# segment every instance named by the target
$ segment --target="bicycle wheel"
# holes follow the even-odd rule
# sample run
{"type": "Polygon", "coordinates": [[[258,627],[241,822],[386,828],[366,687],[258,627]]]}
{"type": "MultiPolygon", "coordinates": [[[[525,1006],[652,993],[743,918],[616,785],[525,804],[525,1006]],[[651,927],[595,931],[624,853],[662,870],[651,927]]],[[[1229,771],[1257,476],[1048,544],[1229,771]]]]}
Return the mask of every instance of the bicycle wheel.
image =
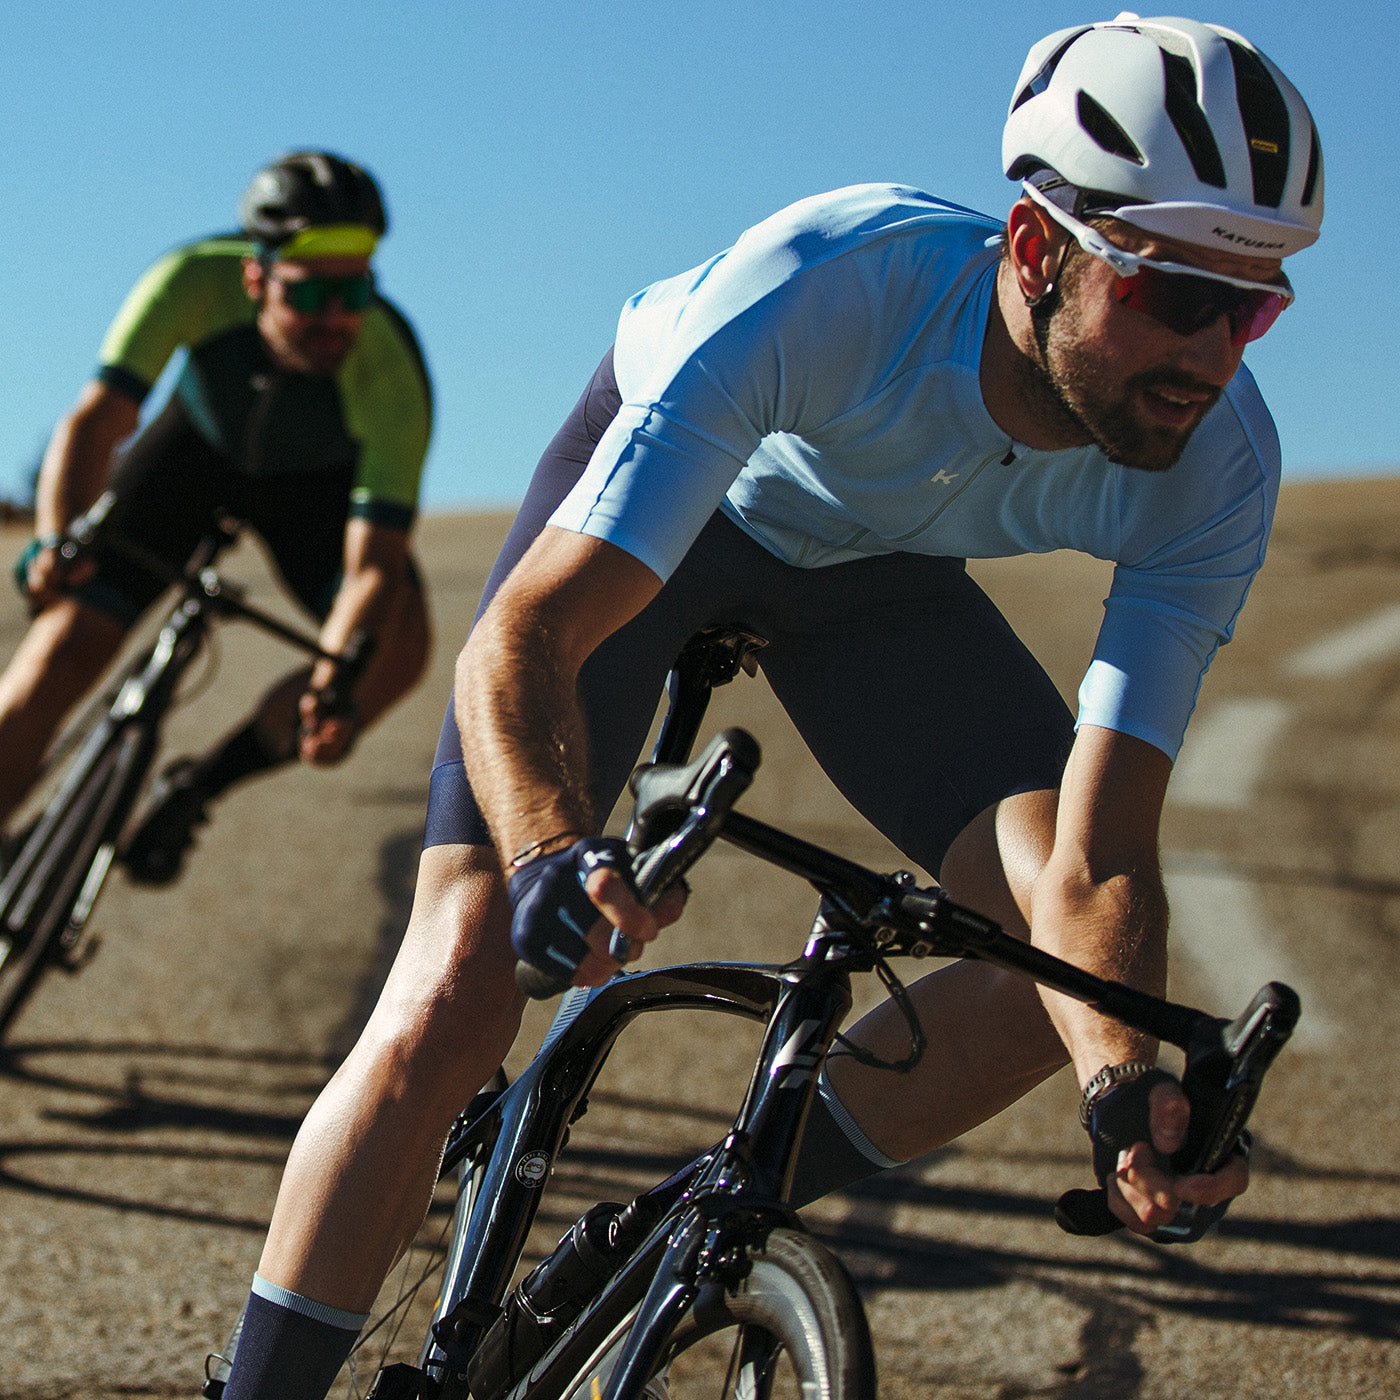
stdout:
{"type": "Polygon", "coordinates": [[[0,966],[0,1033],[4,1034],[48,969],[66,962],[93,906],[114,854],[117,839],[148,763],[153,740],[139,727],[129,725],[114,731],[84,761],[85,771],[66,782],[20,852],[5,882],[6,892],[0,919],[0,944],[5,950],[0,966]]]}
{"type": "MultiPolygon", "coordinates": [[[[825,1247],[808,1235],[781,1227],[770,1233],[762,1249],[751,1256],[752,1270],[734,1289],[707,1288],[688,1311],[664,1348],[664,1364],[647,1384],[641,1400],[711,1400],[716,1396],[741,1400],[874,1400],[876,1389],[874,1355],[865,1313],[845,1268],[825,1247]]],[[[608,1379],[637,1314],[634,1308],[563,1391],[564,1400],[596,1400],[607,1391],[608,1379]]]]}
{"type": "MultiPolygon", "coordinates": [[[[435,1238],[424,1230],[404,1254],[395,1277],[386,1283],[350,1356],[352,1373],[374,1365],[376,1378],[371,1394],[389,1400],[400,1394],[417,1397],[423,1368],[440,1365],[441,1351],[431,1329],[444,1312],[443,1293],[461,1263],[471,1217],[482,1201],[482,1188],[494,1136],[478,1142],[456,1165],[441,1171],[439,1185],[455,1175],[456,1193],[452,1209],[435,1238]],[[417,1352],[417,1368],[410,1368],[398,1339],[406,1327],[410,1337],[418,1336],[417,1326],[428,1324],[417,1352]],[[424,1300],[431,1300],[431,1319],[414,1315],[415,1303],[421,1313],[424,1300]],[[397,1389],[406,1382],[395,1377],[404,1368],[413,1372],[404,1391],[397,1389]]],[[[498,1069],[462,1114],[449,1137],[447,1155],[467,1137],[470,1126],[510,1084],[503,1069],[498,1069]]]]}

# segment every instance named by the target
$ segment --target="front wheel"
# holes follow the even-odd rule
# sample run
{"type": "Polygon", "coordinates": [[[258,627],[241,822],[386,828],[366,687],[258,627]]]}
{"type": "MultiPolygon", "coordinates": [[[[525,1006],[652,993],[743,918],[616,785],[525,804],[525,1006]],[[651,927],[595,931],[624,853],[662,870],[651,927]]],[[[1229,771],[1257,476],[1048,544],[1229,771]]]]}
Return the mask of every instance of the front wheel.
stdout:
{"type": "MultiPolygon", "coordinates": [[[[876,1386],[873,1350],[864,1311],[846,1270],[825,1247],[808,1235],[781,1227],[771,1232],[761,1250],[751,1255],[751,1272],[734,1288],[708,1287],[686,1313],[664,1349],[664,1363],[643,1390],[643,1400],[867,1400],[875,1400],[876,1386]]],[[[604,1349],[565,1393],[567,1400],[596,1400],[607,1391],[609,1377],[635,1317],[635,1312],[615,1332],[604,1349]]]]}
{"type": "Polygon", "coordinates": [[[0,904],[0,1035],[4,1035],[46,970],[63,961],[73,939],[80,933],[113,858],[117,837],[143,774],[152,739],[138,727],[130,726],[94,741],[94,753],[66,783],[23,846],[3,883],[4,897],[0,904]]]}

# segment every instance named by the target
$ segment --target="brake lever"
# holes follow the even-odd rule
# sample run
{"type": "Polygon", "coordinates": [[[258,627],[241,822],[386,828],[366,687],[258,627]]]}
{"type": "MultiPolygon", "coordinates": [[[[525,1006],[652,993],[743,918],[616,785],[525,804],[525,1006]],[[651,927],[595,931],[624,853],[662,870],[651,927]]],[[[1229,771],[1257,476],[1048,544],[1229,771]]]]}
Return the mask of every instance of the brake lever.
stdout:
{"type": "Polygon", "coordinates": [[[743,729],[731,728],[716,736],[693,764],[671,768],[646,764],[635,770],[630,785],[637,799],[629,835],[634,879],[642,902],[649,907],[688,871],[712,843],[734,802],[749,786],[762,756],[757,741],[743,729]],[[689,778],[682,791],[671,790],[676,779],[689,778]]]}
{"type": "Polygon", "coordinates": [[[332,680],[317,692],[320,712],[327,717],[351,712],[353,707],[352,693],[375,651],[376,638],[364,629],[356,629],[349,636],[339,652],[332,657],[333,667],[332,680]]]}
{"type": "MultiPolygon", "coordinates": [[[[1245,1129],[1268,1070],[1296,1027],[1302,1009],[1297,994],[1284,983],[1270,982],[1257,993],[1243,1013],[1232,1021],[1202,1016],[1189,1040],[1181,1083],[1191,1108],[1186,1140],[1171,1158],[1171,1168],[1178,1176],[1218,1171],[1245,1140],[1245,1129]]],[[[1055,1216],[1062,1229],[1074,1234],[1102,1236],[1123,1226],[1109,1209],[1104,1189],[1066,1191],[1057,1204],[1055,1216]]],[[[1159,1227],[1148,1237],[1159,1243],[1183,1243],[1197,1240],[1224,1212],[1222,1205],[1204,1206],[1183,1202],[1174,1221],[1159,1227]]]]}
{"type": "MultiPolygon", "coordinates": [[[[1218,1171],[1238,1148],[1267,1071],[1295,1029],[1302,1009],[1297,993],[1283,983],[1271,982],[1260,990],[1243,1013],[1233,1021],[1204,1022],[1188,1049],[1181,1084],[1191,1106],[1186,1139],[1171,1159],[1173,1171],[1180,1176],[1218,1171]]],[[[1198,1238],[1204,1227],[1197,1228],[1201,1212],[1213,1209],[1184,1202],[1175,1220],[1155,1231],[1153,1237],[1170,1243],[1198,1238]]]]}

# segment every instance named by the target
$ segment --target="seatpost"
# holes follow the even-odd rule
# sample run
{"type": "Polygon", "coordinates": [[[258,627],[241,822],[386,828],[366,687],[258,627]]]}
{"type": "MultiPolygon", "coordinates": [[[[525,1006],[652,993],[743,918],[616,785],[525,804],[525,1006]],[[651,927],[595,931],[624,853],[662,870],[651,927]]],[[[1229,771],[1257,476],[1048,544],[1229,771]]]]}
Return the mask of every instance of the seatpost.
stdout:
{"type": "Polygon", "coordinates": [[[736,624],[723,624],[695,633],[682,650],[667,679],[668,707],[650,761],[659,764],[683,764],[689,759],[714,688],[732,681],[740,669],[753,676],[757,670],[756,653],[768,643],[766,638],[736,624]]]}

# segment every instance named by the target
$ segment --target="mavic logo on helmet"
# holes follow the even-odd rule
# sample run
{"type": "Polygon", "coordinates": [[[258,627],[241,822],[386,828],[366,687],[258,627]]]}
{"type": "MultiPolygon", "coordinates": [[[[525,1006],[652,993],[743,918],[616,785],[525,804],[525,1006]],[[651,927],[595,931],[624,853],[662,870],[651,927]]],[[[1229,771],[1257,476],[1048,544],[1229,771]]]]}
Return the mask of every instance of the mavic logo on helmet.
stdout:
{"type": "Polygon", "coordinates": [[[1266,251],[1282,249],[1286,246],[1284,242],[1253,239],[1227,230],[1216,225],[1212,231],[1214,235],[1239,246],[1266,251]]]}
{"type": "Polygon", "coordinates": [[[1251,137],[1249,143],[1252,149],[1272,155],[1278,155],[1280,151],[1279,143],[1256,137],[1251,137]]]}

